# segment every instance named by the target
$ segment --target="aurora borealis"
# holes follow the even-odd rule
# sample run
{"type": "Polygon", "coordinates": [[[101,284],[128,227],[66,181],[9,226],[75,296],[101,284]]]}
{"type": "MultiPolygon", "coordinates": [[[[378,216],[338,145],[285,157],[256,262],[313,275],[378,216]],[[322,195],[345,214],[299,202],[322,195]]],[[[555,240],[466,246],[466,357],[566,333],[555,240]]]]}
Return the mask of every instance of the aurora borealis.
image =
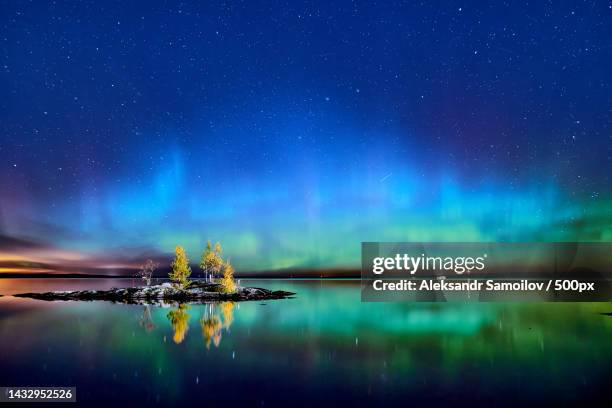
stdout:
{"type": "Polygon", "coordinates": [[[69,271],[114,271],[139,264],[146,256],[166,256],[180,243],[196,262],[207,239],[220,241],[239,271],[290,268],[356,268],[361,241],[605,241],[612,240],[612,208],[610,174],[612,170],[612,6],[606,1],[573,4],[521,3],[483,5],[455,3],[263,2],[205,4],[144,2],[137,6],[123,2],[35,3],[1,1],[0,24],[0,272],[69,271]]]}

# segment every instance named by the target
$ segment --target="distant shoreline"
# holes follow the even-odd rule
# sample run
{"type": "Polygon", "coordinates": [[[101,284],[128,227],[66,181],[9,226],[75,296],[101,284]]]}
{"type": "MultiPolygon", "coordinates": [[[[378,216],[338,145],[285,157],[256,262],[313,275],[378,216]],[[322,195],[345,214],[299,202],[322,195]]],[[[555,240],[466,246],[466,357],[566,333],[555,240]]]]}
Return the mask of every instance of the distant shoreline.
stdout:
{"type": "MultiPolygon", "coordinates": [[[[356,270],[333,270],[317,271],[297,270],[295,271],[272,271],[259,273],[253,272],[247,272],[240,274],[236,274],[237,279],[360,279],[360,271],[356,270]]],[[[73,279],[77,278],[82,279],[141,279],[138,277],[119,275],[91,274],[78,273],[0,273],[0,279],[73,279]]],[[[167,276],[153,277],[156,279],[167,279],[167,276]]],[[[196,275],[192,275],[192,279],[201,279],[196,275]]]]}
{"type": "Polygon", "coordinates": [[[105,278],[115,279],[120,278],[132,278],[128,276],[116,275],[87,274],[76,274],[72,273],[62,274],[40,273],[33,273],[29,274],[19,273],[0,273],[0,279],[18,279],[25,278],[23,279],[37,278],[35,279],[44,278],[56,279],[69,278],[90,278],[94,279],[105,278]]]}

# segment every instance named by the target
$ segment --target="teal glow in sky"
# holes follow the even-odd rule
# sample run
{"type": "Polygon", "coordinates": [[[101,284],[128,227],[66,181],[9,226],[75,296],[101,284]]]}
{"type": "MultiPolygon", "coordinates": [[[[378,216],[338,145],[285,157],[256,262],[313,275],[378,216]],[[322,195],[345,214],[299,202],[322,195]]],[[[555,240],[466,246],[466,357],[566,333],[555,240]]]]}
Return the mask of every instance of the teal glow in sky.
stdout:
{"type": "Polygon", "coordinates": [[[0,124],[0,272],[96,269],[114,270],[138,264],[148,256],[164,257],[182,244],[196,262],[208,238],[221,243],[238,270],[357,267],[361,241],[451,241],[612,240],[610,181],[612,157],[612,83],[611,12],[606,2],[571,7],[540,4],[457,7],[455,3],[428,5],[409,4],[357,5],[350,3],[269,6],[197,4],[134,7],[83,2],[75,5],[4,3],[2,29],[0,124]]]}

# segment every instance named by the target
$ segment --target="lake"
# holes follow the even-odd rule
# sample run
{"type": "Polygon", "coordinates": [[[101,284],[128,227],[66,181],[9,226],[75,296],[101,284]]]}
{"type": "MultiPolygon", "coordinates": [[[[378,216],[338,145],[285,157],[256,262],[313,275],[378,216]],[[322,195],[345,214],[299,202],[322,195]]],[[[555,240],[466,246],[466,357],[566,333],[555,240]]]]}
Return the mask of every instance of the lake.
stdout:
{"type": "MultiPolygon", "coordinates": [[[[175,404],[262,406],[323,406],[340,405],[365,406],[430,402],[437,404],[508,405],[524,402],[551,405],[556,402],[594,403],[610,388],[612,373],[612,325],[612,303],[361,303],[358,281],[305,280],[242,280],[241,284],[297,292],[295,299],[166,307],[116,304],[105,302],[47,302],[3,296],[0,300],[0,386],[77,386],[77,401],[100,405],[175,404]]],[[[0,279],[0,294],[50,290],[101,289],[138,283],[130,279],[0,279]]]]}

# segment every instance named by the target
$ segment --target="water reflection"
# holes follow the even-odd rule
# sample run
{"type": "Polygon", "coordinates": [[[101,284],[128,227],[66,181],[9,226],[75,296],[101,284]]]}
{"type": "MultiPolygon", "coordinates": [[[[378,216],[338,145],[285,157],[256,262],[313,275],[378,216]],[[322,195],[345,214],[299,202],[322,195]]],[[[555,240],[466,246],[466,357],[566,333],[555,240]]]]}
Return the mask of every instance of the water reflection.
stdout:
{"type": "Polygon", "coordinates": [[[203,338],[207,349],[209,349],[211,341],[212,340],[215,346],[218,347],[221,339],[221,333],[222,327],[221,320],[218,315],[213,315],[208,317],[204,317],[200,319],[200,323],[202,331],[203,338]]]}
{"type": "MultiPolygon", "coordinates": [[[[542,405],[579,403],[583,406],[599,406],[592,400],[609,389],[612,324],[612,303],[468,303],[361,303],[359,282],[325,281],[250,281],[247,285],[297,292],[296,299],[261,302],[177,305],[125,305],[106,302],[47,302],[7,297],[0,298],[0,359],[2,366],[0,384],[74,384],[82,390],[81,400],[112,404],[121,399],[123,405],[192,405],[200,402],[203,394],[212,406],[287,406],[288,401],[319,406],[342,397],[342,403],[358,406],[396,405],[435,398],[434,405],[443,399],[458,401],[477,398],[476,405],[534,404],[533,397],[542,405]],[[245,392],[236,392],[237,383],[242,387],[245,392]],[[177,345],[166,336],[182,342],[177,345]],[[107,389],[118,390],[109,396],[107,389]]],[[[62,290],[61,284],[44,290],[62,290]]]]}
{"type": "Polygon", "coordinates": [[[233,318],[234,302],[224,302],[220,304],[220,306],[221,314],[223,318],[223,328],[227,330],[230,328],[233,322],[233,318]]]}
{"type": "Polygon", "coordinates": [[[187,332],[189,328],[188,320],[190,315],[186,311],[190,308],[185,304],[179,304],[177,308],[171,311],[166,315],[171,324],[174,332],[173,339],[174,343],[178,344],[182,343],[185,338],[187,332]]]}
{"type": "Polygon", "coordinates": [[[145,305],[144,308],[143,312],[139,319],[139,325],[147,332],[151,332],[155,330],[156,326],[153,322],[151,312],[151,308],[149,305],[145,305]]]}
{"type": "MultiPolygon", "coordinates": [[[[211,343],[216,347],[219,346],[224,331],[228,332],[234,320],[234,302],[208,303],[203,308],[202,314],[199,321],[205,346],[209,350],[211,343]]],[[[166,316],[172,327],[173,331],[173,339],[174,343],[179,344],[185,340],[189,327],[189,320],[191,315],[187,312],[191,309],[187,304],[178,304],[175,308],[168,312],[166,316]]],[[[145,306],[142,316],[139,319],[140,326],[144,328],[147,332],[153,331],[156,327],[152,320],[150,306],[145,306]]]]}
{"type": "Polygon", "coordinates": [[[200,322],[203,338],[207,349],[210,349],[211,340],[215,347],[219,346],[221,339],[222,333],[224,330],[228,331],[233,321],[233,316],[234,302],[223,302],[218,305],[209,305],[201,319],[200,322]]]}

